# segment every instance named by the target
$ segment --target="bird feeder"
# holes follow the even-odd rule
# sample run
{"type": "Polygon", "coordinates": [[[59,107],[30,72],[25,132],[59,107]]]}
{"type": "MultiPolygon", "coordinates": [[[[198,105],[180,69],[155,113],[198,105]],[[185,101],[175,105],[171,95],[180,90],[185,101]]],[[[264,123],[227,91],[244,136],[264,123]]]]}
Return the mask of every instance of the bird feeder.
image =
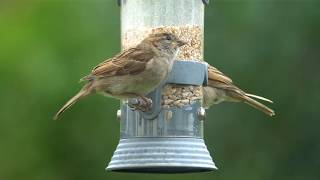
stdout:
{"type": "Polygon", "coordinates": [[[121,10],[121,38],[122,50],[125,50],[138,44],[151,33],[167,32],[175,34],[178,38],[188,43],[181,48],[177,56],[171,72],[167,80],[160,85],[156,90],[147,96],[153,101],[151,110],[146,112],[138,111],[133,111],[128,104],[135,103],[135,98],[121,103],[121,109],[117,114],[120,119],[120,141],[109,164],[106,169],[112,171],[135,172],[172,173],[209,171],[217,169],[208,151],[203,139],[203,126],[205,115],[205,111],[202,107],[202,85],[207,84],[207,65],[203,60],[204,7],[209,2],[202,0],[118,0],[121,10]]]}

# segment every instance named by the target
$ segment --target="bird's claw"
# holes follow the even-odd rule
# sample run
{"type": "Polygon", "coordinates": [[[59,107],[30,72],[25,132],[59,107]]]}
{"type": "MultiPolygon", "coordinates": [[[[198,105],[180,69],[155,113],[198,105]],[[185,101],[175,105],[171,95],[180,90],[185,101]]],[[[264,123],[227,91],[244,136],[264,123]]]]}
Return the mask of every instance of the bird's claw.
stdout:
{"type": "Polygon", "coordinates": [[[152,106],[152,100],[148,98],[144,97],[137,97],[139,98],[134,98],[129,100],[128,105],[133,111],[139,110],[145,112],[151,110],[152,106]]]}

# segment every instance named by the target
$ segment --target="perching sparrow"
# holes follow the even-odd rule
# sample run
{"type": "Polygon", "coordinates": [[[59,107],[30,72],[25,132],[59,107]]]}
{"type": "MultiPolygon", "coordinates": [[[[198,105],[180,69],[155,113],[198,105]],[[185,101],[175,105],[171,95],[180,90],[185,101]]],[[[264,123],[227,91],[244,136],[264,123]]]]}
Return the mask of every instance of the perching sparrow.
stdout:
{"type": "Polygon", "coordinates": [[[246,93],[234,85],[231,79],[215,68],[209,65],[208,70],[208,86],[204,87],[203,88],[203,104],[205,108],[209,108],[212,104],[217,104],[224,101],[239,102],[243,102],[267,114],[271,116],[274,116],[275,114],[273,110],[251,98],[254,98],[266,101],[272,103],[272,101],[268,99],[259,96],[246,93]]]}
{"type": "Polygon", "coordinates": [[[178,39],[175,35],[168,33],[158,33],[156,34],[151,34],[135,47],[124,51],[112,58],[106,60],[95,67],[89,75],[81,79],[81,81],[87,81],[83,88],[60,109],[54,117],[56,119],[68,108],[81,98],[88,95],[96,92],[100,92],[104,95],[119,99],[126,99],[138,97],[142,99],[146,100],[145,96],[156,88],[166,77],[171,70],[176,55],[177,55],[179,48],[186,43],[178,39]]]}

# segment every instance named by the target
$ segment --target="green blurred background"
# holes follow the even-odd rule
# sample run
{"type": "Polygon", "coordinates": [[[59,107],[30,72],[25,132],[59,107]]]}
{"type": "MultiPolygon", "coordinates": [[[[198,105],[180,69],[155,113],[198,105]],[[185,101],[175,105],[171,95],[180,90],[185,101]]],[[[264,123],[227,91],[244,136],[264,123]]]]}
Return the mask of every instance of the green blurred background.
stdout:
{"type": "Polygon", "coordinates": [[[62,121],[53,121],[52,116],[68,98],[76,93],[81,86],[78,82],[79,78],[87,74],[92,67],[107,57],[112,56],[120,50],[120,23],[119,10],[115,0],[53,0],[49,1],[41,0],[0,0],[0,78],[1,82],[0,95],[0,180],[49,180],[128,179],[183,179],[252,180],[268,180],[272,179],[291,180],[302,179],[313,180],[320,179],[320,120],[319,115],[320,93],[320,3],[316,0],[248,0],[244,1],[230,0],[215,0],[206,8],[205,29],[205,59],[231,77],[237,85],[249,92],[271,98],[275,103],[270,106],[276,110],[276,116],[271,118],[243,104],[224,103],[209,110],[205,128],[206,143],[220,171],[208,173],[176,175],[152,175],[111,173],[104,170],[116,147],[119,137],[119,123],[116,117],[119,101],[96,95],[86,98],[65,113],[62,121]]]}

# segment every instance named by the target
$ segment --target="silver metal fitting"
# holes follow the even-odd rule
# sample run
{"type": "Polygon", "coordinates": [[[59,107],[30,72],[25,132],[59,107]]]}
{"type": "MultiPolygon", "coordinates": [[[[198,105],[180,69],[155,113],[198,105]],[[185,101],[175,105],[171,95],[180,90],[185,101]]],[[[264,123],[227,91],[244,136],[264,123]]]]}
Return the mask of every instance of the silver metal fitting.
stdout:
{"type": "Polygon", "coordinates": [[[121,110],[119,108],[116,113],[118,119],[120,120],[121,118],[121,110]]]}
{"type": "Polygon", "coordinates": [[[198,112],[197,112],[199,120],[203,121],[204,119],[205,121],[206,116],[206,112],[204,108],[202,107],[201,106],[198,110],[198,112]]]}

